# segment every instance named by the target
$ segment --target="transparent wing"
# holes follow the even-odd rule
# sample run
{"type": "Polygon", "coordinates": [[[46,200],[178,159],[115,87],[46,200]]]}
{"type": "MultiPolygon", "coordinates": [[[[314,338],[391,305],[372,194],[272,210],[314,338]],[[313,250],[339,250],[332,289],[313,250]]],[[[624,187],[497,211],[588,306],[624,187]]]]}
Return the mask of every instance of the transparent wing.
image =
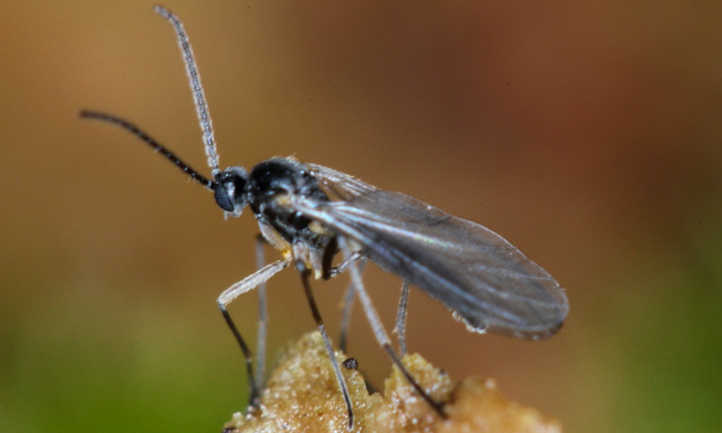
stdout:
{"type": "Polygon", "coordinates": [[[320,165],[311,163],[306,164],[310,169],[313,176],[319,180],[323,188],[333,193],[343,200],[351,200],[357,197],[377,190],[377,188],[366,183],[348,174],[320,165]]]}
{"type": "Polygon", "coordinates": [[[449,215],[434,207],[403,194],[380,190],[342,173],[319,166],[311,167],[325,185],[345,194],[346,200],[321,204],[301,201],[295,206],[302,212],[363,245],[367,256],[386,270],[396,274],[424,290],[449,308],[473,330],[479,332],[488,331],[528,338],[542,338],[557,332],[568,312],[568,302],[563,290],[548,272],[530,260],[514,246],[494,232],[476,223],[449,215]]]}

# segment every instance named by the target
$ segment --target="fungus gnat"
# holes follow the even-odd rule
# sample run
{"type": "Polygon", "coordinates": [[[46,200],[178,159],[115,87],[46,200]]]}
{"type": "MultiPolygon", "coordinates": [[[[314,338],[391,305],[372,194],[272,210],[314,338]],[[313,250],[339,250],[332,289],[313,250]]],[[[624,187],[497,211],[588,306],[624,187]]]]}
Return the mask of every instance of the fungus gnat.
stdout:
{"type": "MultiPolygon", "coordinates": [[[[313,317],[323,338],[348,411],[348,428],[353,428],[353,407],[345,381],[333,354],[333,348],[311,290],[310,278],[329,279],[349,270],[351,281],[346,299],[342,329],[346,329],[354,296],[358,295],[377,341],[416,390],[441,416],[445,416],[442,403],[434,400],[417,382],[402,364],[363,284],[360,271],[367,259],[402,278],[402,291],[395,331],[399,336],[401,351],[405,351],[404,331],[408,285],[417,286],[444,305],[474,333],[492,332],[523,338],[537,339],[550,336],[560,328],[568,312],[568,302],[563,290],[549,274],[499,235],[479,224],[446,214],[437,208],[400,193],[385,191],[346,174],[317,164],[303,163],[291,157],[277,157],[261,162],[248,172],[239,166],[220,170],[212,125],[199,75],[187,35],[179,18],[163,7],[157,5],[154,10],[168,20],[175,30],[196,106],[211,177],[206,178],[132,123],[116,116],[96,111],[82,110],[80,116],[114,123],[131,132],[214,194],[215,201],[227,216],[239,217],[246,206],[250,207],[260,227],[260,234],[256,243],[258,270],[222,292],[216,303],[245,356],[250,388],[250,405],[256,405],[262,383],[265,348],[265,282],[292,263],[298,271],[313,317]],[[259,287],[260,308],[257,371],[254,377],[251,352],[227,311],[227,306],[239,296],[259,287]],[[269,264],[264,263],[261,241],[266,241],[281,252],[281,258],[269,264]],[[333,258],[340,252],[344,258],[336,267],[333,258]]],[[[345,332],[342,332],[342,348],[345,344],[345,332]]]]}

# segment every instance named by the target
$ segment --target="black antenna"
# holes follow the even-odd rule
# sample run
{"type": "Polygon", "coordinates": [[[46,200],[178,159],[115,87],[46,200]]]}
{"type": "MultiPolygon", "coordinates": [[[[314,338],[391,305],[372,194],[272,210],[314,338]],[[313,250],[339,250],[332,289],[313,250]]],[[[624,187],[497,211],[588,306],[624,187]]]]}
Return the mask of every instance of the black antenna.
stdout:
{"type": "Polygon", "coordinates": [[[122,118],[109,114],[101,112],[89,110],[81,110],[79,114],[81,118],[95,119],[115,124],[127,130],[142,140],[157,152],[165,157],[194,180],[213,192],[217,186],[216,182],[210,180],[188,165],[172,152],[134,124],[122,118]]]}

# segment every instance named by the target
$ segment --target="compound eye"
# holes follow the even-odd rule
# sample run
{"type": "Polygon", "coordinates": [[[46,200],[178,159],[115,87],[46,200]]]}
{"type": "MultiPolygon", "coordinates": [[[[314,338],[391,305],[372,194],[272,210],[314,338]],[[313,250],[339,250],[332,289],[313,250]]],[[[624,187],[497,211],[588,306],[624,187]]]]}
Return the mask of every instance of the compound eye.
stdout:
{"type": "Polygon", "coordinates": [[[214,195],[215,200],[218,206],[222,208],[225,211],[230,212],[234,212],[234,204],[231,195],[226,187],[226,184],[218,184],[215,190],[214,195]]]}
{"type": "Polygon", "coordinates": [[[232,213],[236,215],[240,215],[246,203],[245,196],[245,186],[247,182],[247,174],[241,167],[229,167],[215,177],[216,187],[214,193],[214,197],[216,202],[224,211],[232,213]]]}

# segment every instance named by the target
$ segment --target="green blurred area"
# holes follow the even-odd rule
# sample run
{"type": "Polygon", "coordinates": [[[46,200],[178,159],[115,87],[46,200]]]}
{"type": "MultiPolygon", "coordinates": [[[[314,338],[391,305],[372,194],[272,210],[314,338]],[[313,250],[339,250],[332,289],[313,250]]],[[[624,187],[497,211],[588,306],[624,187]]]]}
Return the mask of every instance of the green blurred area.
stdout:
{"type": "Polygon", "coordinates": [[[84,330],[56,335],[46,335],[47,327],[42,333],[22,331],[15,335],[2,336],[11,345],[10,358],[2,363],[3,371],[9,373],[2,381],[2,420],[0,426],[3,431],[41,432],[48,431],[97,431],[100,427],[105,431],[163,431],[182,430],[192,426],[216,426],[244,401],[244,392],[237,379],[231,386],[227,379],[239,376],[238,372],[218,368],[217,359],[207,356],[198,356],[197,351],[210,352],[213,346],[196,344],[169,347],[165,340],[174,329],[150,328],[153,335],[143,335],[143,341],[131,341],[118,335],[93,335],[84,330]]]}
{"type": "Polygon", "coordinates": [[[686,262],[684,267],[662,271],[652,278],[656,287],[641,296],[631,295],[626,308],[620,309],[628,330],[620,329],[613,340],[619,351],[620,375],[615,384],[620,391],[614,410],[626,424],[629,431],[718,431],[722,423],[720,404],[722,400],[722,376],[718,370],[722,360],[722,329],[719,325],[719,306],[722,301],[722,292],[714,289],[722,288],[722,230],[717,226],[697,234],[699,236],[679,258],[686,262]]]}
{"type": "MultiPolygon", "coordinates": [[[[557,336],[539,344],[467,333],[442,307],[414,291],[409,302],[409,346],[459,378],[469,375],[495,377],[503,394],[561,420],[567,431],[722,432],[722,330],[719,313],[722,297],[722,45],[721,4],[658,2],[557,3],[415,2],[176,2],[165,4],[183,17],[198,59],[216,128],[222,164],[248,166],[274,155],[291,155],[346,171],[381,187],[405,192],[500,232],[553,274],[569,292],[571,317],[557,336]]],[[[243,360],[214,305],[219,292],[254,269],[253,240],[257,229],[251,215],[225,222],[208,193],[185,179],[122,130],[76,118],[79,108],[103,109],[136,121],[195,167],[205,168],[198,128],[172,31],[143,1],[112,3],[3,2],[0,23],[3,169],[0,173],[5,204],[0,226],[0,432],[167,431],[215,431],[247,402],[243,360]]],[[[271,322],[269,367],[285,345],[314,327],[296,276],[289,271],[269,283],[271,322]]],[[[351,353],[378,384],[390,367],[357,309],[351,336],[351,353]]],[[[388,327],[392,322],[400,281],[373,268],[367,270],[369,289],[388,327]]],[[[343,281],[315,284],[319,304],[333,336],[337,331],[343,281]]],[[[255,295],[247,295],[230,308],[242,331],[253,342],[256,317],[255,295]]]]}

